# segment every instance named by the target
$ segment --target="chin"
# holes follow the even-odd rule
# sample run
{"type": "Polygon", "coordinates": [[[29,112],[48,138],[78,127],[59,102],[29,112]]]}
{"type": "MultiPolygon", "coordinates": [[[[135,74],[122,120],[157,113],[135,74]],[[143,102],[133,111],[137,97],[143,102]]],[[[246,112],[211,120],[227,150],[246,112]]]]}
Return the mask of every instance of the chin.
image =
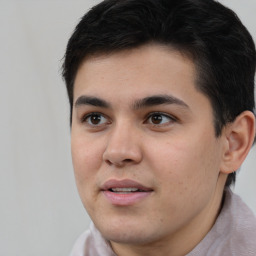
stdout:
{"type": "Polygon", "coordinates": [[[112,242],[118,243],[121,244],[129,244],[136,245],[152,243],[153,241],[153,239],[147,236],[145,236],[145,232],[139,234],[133,231],[128,231],[130,232],[125,231],[127,232],[109,232],[105,235],[106,234],[103,234],[104,238],[112,242]]]}
{"type": "Polygon", "coordinates": [[[99,230],[105,239],[117,243],[138,245],[141,244],[150,243],[157,239],[157,235],[153,230],[149,230],[150,224],[149,224],[145,226],[134,223],[134,225],[121,224],[111,225],[111,223],[108,223],[108,225],[100,226],[102,225],[96,225],[96,226],[99,230]]]}

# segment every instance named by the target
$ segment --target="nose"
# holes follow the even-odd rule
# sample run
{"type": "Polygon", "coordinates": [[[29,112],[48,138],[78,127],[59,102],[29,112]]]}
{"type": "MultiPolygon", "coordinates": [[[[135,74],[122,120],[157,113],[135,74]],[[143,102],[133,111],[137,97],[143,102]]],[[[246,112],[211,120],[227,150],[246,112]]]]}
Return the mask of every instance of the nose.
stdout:
{"type": "Polygon", "coordinates": [[[142,151],[140,143],[140,138],[139,131],[129,125],[122,124],[124,125],[118,125],[111,131],[108,139],[106,148],[103,154],[103,159],[108,165],[112,165],[118,167],[123,167],[129,164],[138,164],[142,159],[142,151]]]}

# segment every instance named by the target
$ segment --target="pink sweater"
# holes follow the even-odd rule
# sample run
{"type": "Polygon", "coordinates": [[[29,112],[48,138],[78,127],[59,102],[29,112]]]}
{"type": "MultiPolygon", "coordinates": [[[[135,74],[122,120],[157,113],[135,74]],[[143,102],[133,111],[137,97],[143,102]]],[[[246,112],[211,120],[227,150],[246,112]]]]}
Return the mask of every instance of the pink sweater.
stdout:
{"type": "MultiPolygon", "coordinates": [[[[232,193],[230,189],[225,191],[225,198],[224,205],[213,227],[200,243],[189,253],[185,256],[256,256],[256,219],[253,213],[245,204],[240,197],[232,193]]],[[[71,256],[117,256],[112,250],[108,241],[105,240],[92,223],[89,230],[83,233],[76,242],[70,255],[71,256]]]]}

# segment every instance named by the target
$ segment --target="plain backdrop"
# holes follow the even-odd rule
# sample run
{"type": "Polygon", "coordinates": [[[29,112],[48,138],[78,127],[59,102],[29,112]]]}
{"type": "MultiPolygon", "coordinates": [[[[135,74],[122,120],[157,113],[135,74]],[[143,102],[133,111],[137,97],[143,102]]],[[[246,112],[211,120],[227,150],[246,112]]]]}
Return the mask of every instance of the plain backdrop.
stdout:
{"type": "MultiPolygon", "coordinates": [[[[81,203],[76,190],[72,167],[70,150],[69,109],[64,83],[60,74],[61,65],[67,41],[74,27],[83,15],[91,6],[99,1],[79,0],[72,1],[58,0],[0,0],[0,117],[0,213],[0,256],[61,256],[68,255],[75,240],[88,226],[90,221],[81,203]]],[[[256,214],[256,151],[254,147],[242,167],[237,179],[235,190],[256,214]]],[[[256,35],[256,0],[225,0],[221,2],[235,10],[255,39],[256,35]]]]}

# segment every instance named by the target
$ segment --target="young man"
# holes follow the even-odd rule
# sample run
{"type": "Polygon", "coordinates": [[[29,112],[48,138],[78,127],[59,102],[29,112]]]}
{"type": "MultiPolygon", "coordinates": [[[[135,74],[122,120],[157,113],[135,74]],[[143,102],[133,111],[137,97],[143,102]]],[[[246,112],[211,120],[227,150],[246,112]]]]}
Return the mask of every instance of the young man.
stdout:
{"type": "Polygon", "coordinates": [[[230,191],[229,187],[235,180],[235,171],[241,166],[253,143],[255,135],[254,96],[254,80],[256,56],[254,43],[248,32],[234,13],[214,0],[107,0],[94,7],[80,21],[68,43],[63,70],[71,107],[71,138],[73,163],[78,190],[82,201],[93,222],[92,227],[79,238],[72,251],[71,256],[133,256],[137,255],[192,256],[256,255],[256,219],[241,199],[230,191]]]}

